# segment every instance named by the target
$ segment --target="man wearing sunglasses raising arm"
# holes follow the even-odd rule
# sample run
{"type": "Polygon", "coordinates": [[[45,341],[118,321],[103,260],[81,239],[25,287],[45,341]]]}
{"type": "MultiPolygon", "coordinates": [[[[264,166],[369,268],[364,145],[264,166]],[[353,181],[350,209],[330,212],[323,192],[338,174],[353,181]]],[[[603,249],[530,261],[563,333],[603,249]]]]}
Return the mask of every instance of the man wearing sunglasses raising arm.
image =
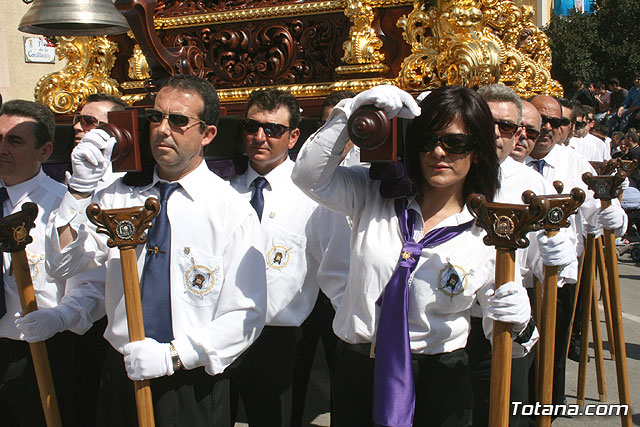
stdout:
{"type": "Polygon", "coordinates": [[[150,147],[157,165],[152,169],[126,176],[92,197],[104,209],[140,206],[151,196],[160,200],[161,210],[147,233],[147,245],[136,249],[146,339],[129,343],[119,249],[106,247],[106,239],[82,215],[79,227],[66,213],[75,202],[76,212],[86,206],[100,178],[108,166],[114,140],[85,137],[72,154],[74,173],[60,211],[49,224],[47,248],[47,269],[54,276],[69,276],[105,263],[107,267],[105,302],[108,321],[105,337],[111,345],[105,361],[97,419],[97,426],[137,425],[136,405],[131,380],[150,379],[156,426],[229,426],[228,379],[220,375],[258,336],[263,327],[266,302],[265,270],[259,222],[254,210],[225,183],[208,169],[204,161],[204,148],[216,137],[220,103],[213,85],[188,74],[170,77],[156,96],[153,108],[147,114],[150,121],[150,147]]]}
{"type": "Polygon", "coordinates": [[[261,221],[261,227],[264,238],[267,269],[267,311],[264,330],[258,339],[230,370],[232,386],[236,388],[245,406],[248,422],[251,427],[262,426],[274,427],[291,425],[293,376],[296,359],[296,331],[312,311],[318,294],[318,286],[308,252],[318,234],[328,230],[319,224],[312,225],[310,219],[319,206],[292,183],[291,176],[294,164],[287,152],[294,147],[300,134],[299,124],[301,117],[298,102],[290,93],[275,89],[253,91],[248,100],[246,118],[242,121],[243,141],[249,164],[246,172],[231,178],[230,183],[255,209],[261,221]]]}

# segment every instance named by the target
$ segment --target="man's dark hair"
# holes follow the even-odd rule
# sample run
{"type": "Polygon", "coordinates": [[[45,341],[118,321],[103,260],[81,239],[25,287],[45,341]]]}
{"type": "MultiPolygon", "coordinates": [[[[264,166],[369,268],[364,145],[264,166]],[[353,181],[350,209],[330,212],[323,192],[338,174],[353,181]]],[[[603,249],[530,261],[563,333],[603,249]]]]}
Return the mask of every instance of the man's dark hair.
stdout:
{"type": "Polygon", "coordinates": [[[88,96],[85,105],[89,103],[96,102],[108,102],[112,104],[112,108],[108,111],[121,111],[127,108],[128,104],[122,99],[112,95],[100,93],[95,93],[88,96]]]}
{"type": "Polygon", "coordinates": [[[422,113],[412,121],[407,134],[407,145],[405,149],[405,163],[407,174],[420,194],[425,180],[420,163],[420,150],[425,134],[431,134],[443,130],[459,117],[463,121],[466,133],[472,135],[476,142],[472,152],[475,156],[476,161],[472,163],[463,185],[463,194],[465,198],[472,193],[482,193],[489,200],[493,199],[499,186],[499,163],[496,146],[496,140],[494,120],[489,106],[476,91],[466,87],[456,86],[449,86],[436,89],[423,99],[420,105],[422,113]]]}
{"type": "Polygon", "coordinates": [[[620,83],[619,79],[614,77],[614,78],[609,79],[608,85],[614,85],[619,87],[620,85],[620,83]]]}
{"type": "Polygon", "coordinates": [[[354,97],[358,94],[356,92],[347,90],[343,90],[341,91],[333,92],[325,98],[321,107],[321,111],[326,108],[333,107],[338,104],[341,100],[354,97]]]}
{"type": "Polygon", "coordinates": [[[574,102],[574,108],[572,111],[571,118],[571,122],[574,123],[576,122],[576,118],[587,118],[588,111],[587,110],[586,106],[578,102],[574,102]]]}
{"type": "Polygon", "coordinates": [[[207,125],[212,125],[217,126],[219,121],[220,109],[220,102],[215,88],[210,82],[192,75],[186,75],[181,74],[170,77],[161,88],[172,88],[187,92],[193,92],[198,94],[203,101],[204,107],[197,117],[205,123],[200,123],[200,129],[202,133],[207,125]]]}
{"type": "Polygon", "coordinates": [[[629,130],[624,137],[630,139],[636,144],[640,143],[640,139],[638,135],[635,131],[629,130]]]}
{"type": "Polygon", "coordinates": [[[47,107],[35,102],[23,100],[12,100],[4,103],[0,109],[0,116],[4,115],[30,118],[35,121],[33,133],[35,138],[35,147],[39,148],[48,142],[53,142],[55,133],[55,119],[54,115],[47,107]]]}
{"type": "Polygon", "coordinates": [[[595,115],[595,108],[589,105],[584,105],[584,107],[586,111],[587,115],[595,115]]]}
{"type": "Polygon", "coordinates": [[[614,131],[611,136],[612,140],[614,136],[618,137],[619,141],[620,140],[624,139],[624,133],[620,131],[614,131]]]}
{"type": "Polygon", "coordinates": [[[597,84],[596,82],[595,88],[600,89],[605,89],[605,87],[604,83],[600,82],[598,82],[597,84]]]}
{"type": "Polygon", "coordinates": [[[563,97],[562,98],[558,98],[556,99],[561,106],[562,107],[568,108],[569,110],[573,110],[575,105],[575,102],[563,97]]]}
{"type": "Polygon", "coordinates": [[[282,107],[286,108],[289,112],[289,127],[293,129],[297,128],[301,118],[300,107],[295,97],[288,92],[277,89],[269,88],[267,89],[255,90],[251,93],[247,102],[247,113],[252,106],[256,105],[262,110],[271,112],[277,110],[282,107]]]}

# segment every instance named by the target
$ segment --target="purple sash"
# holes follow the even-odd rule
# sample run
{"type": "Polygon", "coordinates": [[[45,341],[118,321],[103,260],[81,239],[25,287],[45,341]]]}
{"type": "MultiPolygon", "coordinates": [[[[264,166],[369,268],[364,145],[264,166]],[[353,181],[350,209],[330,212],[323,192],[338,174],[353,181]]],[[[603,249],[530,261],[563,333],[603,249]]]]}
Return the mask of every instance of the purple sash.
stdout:
{"type": "Polygon", "coordinates": [[[403,198],[395,200],[395,209],[397,214],[404,243],[396,268],[377,303],[381,306],[376,337],[376,348],[374,373],[373,418],[374,423],[384,426],[397,427],[412,427],[415,406],[415,392],[411,360],[408,321],[408,279],[417,266],[423,248],[434,247],[449,240],[470,228],[475,223],[475,219],[463,224],[435,229],[426,234],[419,243],[413,241],[416,217],[415,211],[407,209],[407,199],[403,198]]]}

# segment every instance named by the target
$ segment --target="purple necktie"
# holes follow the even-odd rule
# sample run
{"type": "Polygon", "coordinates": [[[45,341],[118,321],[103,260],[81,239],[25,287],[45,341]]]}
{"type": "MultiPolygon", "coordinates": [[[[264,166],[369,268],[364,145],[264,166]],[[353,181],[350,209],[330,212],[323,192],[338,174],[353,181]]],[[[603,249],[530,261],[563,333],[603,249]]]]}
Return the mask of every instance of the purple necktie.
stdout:
{"type": "Polygon", "coordinates": [[[449,240],[470,228],[475,220],[455,226],[438,228],[427,233],[419,243],[413,241],[416,216],[415,211],[407,209],[407,200],[402,198],[395,201],[395,209],[397,214],[404,243],[398,263],[393,274],[377,302],[381,306],[376,337],[376,346],[374,376],[373,409],[373,420],[376,424],[393,427],[411,427],[415,408],[415,392],[411,360],[408,321],[408,279],[417,266],[423,248],[434,247],[449,240]]]}

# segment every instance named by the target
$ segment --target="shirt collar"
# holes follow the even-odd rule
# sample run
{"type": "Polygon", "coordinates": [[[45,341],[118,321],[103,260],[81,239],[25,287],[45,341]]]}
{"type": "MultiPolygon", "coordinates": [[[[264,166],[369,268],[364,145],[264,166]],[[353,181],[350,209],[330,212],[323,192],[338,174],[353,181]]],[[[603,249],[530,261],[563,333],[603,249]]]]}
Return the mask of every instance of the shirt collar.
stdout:
{"type": "Polygon", "coordinates": [[[245,183],[246,188],[250,188],[255,179],[260,176],[264,176],[268,182],[268,186],[264,188],[269,188],[272,190],[282,184],[291,180],[291,175],[294,167],[294,163],[291,159],[287,157],[284,162],[277,166],[265,175],[261,175],[253,169],[250,163],[245,174],[245,183]]]}
{"type": "MultiPolygon", "coordinates": [[[[196,199],[199,191],[207,191],[211,189],[203,188],[203,183],[207,182],[207,176],[211,173],[204,159],[195,169],[179,180],[173,182],[178,182],[186,193],[192,200],[196,199]]],[[[155,165],[152,182],[146,186],[138,187],[138,191],[141,192],[147,191],[154,187],[157,182],[167,180],[160,179],[157,174],[157,165],[155,165]]]]}
{"type": "MultiPolygon", "coordinates": [[[[545,160],[545,165],[554,168],[558,165],[558,159],[559,151],[562,149],[560,144],[556,144],[545,157],[541,160],[545,160]]],[[[525,159],[524,163],[527,165],[531,162],[538,159],[534,159],[528,155],[525,159]]]]}
{"type": "Polygon", "coordinates": [[[32,192],[41,185],[46,176],[41,167],[38,173],[35,177],[28,180],[18,184],[9,187],[5,186],[4,182],[0,180],[1,184],[6,187],[11,203],[14,207],[16,206],[23,200],[32,192]]]}

